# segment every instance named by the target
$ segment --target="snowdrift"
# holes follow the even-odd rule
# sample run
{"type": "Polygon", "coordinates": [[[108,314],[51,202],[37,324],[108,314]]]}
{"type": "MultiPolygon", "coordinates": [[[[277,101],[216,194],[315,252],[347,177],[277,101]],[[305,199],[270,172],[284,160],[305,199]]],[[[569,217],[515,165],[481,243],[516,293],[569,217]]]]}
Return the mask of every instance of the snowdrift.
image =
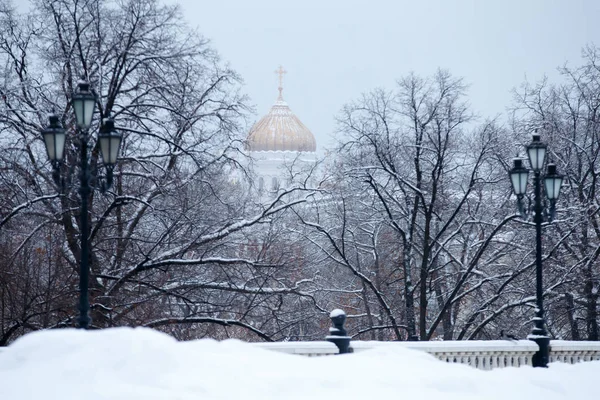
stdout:
{"type": "Polygon", "coordinates": [[[588,398],[595,397],[600,369],[600,362],[590,362],[573,365],[554,363],[547,370],[524,367],[482,371],[463,365],[444,363],[425,353],[401,348],[381,348],[348,355],[311,358],[274,352],[235,340],[219,342],[211,340],[179,342],[167,335],[145,328],[117,328],[97,331],[65,330],[42,331],[26,335],[0,353],[0,399],[71,400],[138,400],[210,400],[214,399],[279,400],[308,399],[313,400],[388,399],[442,399],[446,400],[497,399],[509,400],[541,398],[546,400],[588,398]]]}

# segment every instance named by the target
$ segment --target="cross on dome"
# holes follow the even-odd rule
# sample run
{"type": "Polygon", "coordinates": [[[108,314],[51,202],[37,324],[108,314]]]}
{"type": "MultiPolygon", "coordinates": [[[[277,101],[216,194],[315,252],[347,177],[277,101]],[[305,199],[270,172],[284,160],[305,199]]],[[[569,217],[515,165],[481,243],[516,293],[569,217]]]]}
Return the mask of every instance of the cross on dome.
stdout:
{"type": "Polygon", "coordinates": [[[278,69],[274,72],[279,75],[278,80],[279,78],[279,85],[278,89],[279,91],[279,95],[278,100],[283,100],[282,96],[283,84],[283,75],[288,72],[282,68],[281,64],[278,69]]]}

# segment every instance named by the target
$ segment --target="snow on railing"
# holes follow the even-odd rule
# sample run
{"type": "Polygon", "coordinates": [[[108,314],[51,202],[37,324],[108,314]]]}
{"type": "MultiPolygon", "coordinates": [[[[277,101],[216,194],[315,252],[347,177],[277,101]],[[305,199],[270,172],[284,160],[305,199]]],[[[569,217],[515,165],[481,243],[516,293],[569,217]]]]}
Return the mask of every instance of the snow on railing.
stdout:
{"type": "MultiPolygon", "coordinates": [[[[509,340],[494,340],[490,341],[441,341],[419,342],[387,342],[365,341],[352,341],[351,346],[354,352],[360,352],[378,347],[397,346],[426,352],[445,362],[465,364],[483,370],[506,367],[532,366],[532,356],[537,352],[538,347],[535,342],[528,340],[513,341],[509,340]]],[[[582,361],[600,360],[600,342],[552,340],[550,344],[550,362],[560,362],[573,364],[582,361]]],[[[295,342],[255,343],[256,346],[267,349],[286,353],[313,357],[334,355],[338,354],[338,349],[333,343],[321,341],[313,342],[295,342]]]]}
{"type": "Polygon", "coordinates": [[[251,343],[259,347],[284,353],[300,355],[311,357],[322,356],[337,355],[339,351],[337,346],[330,342],[324,341],[316,341],[312,342],[281,342],[259,343],[251,343]]]}

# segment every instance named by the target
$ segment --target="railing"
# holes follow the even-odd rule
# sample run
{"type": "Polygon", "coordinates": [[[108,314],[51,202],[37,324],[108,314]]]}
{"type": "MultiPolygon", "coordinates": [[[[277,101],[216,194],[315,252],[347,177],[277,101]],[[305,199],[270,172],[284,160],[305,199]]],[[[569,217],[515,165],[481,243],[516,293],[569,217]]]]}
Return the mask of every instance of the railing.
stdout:
{"type": "MultiPolygon", "coordinates": [[[[399,346],[405,348],[424,351],[445,362],[465,364],[483,370],[506,367],[532,366],[532,357],[539,351],[537,343],[531,340],[454,341],[402,342],[351,341],[343,326],[346,316],[342,310],[333,310],[330,316],[333,324],[326,341],[304,342],[255,343],[256,346],[276,351],[312,357],[334,355],[347,352],[358,352],[376,348],[399,346]]],[[[600,342],[550,340],[550,362],[576,363],[582,361],[600,360],[600,342]]]]}
{"type": "MultiPolygon", "coordinates": [[[[490,341],[442,341],[420,342],[391,342],[384,345],[389,346],[402,345],[407,348],[417,350],[424,351],[445,362],[465,364],[484,370],[503,367],[531,365],[533,356],[538,350],[537,343],[527,340],[512,341],[498,340],[490,341]]],[[[359,352],[361,348],[368,349],[383,345],[376,342],[353,342],[351,346],[359,352]]]]}
{"type": "Polygon", "coordinates": [[[555,340],[550,342],[550,362],[560,362],[573,364],[578,362],[600,360],[600,342],[580,341],[571,341],[555,340]]]}
{"type": "MultiPolygon", "coordinates": [[[[529,340],[512,341],[508,340],[493,340],[491,341],[441,341],[419,342],[391,342],[351,341],[351,347],[354,352],[360,352],[376,348],[397,346],[426,352],[445,362],[465,364],[483,370],[490,370],[496,368],[532,365],[532,357],[538,350],[537,344],[529,340]]],[[[574,341],[562,341],[558,340],[550,342],[550,362],[560,362],[572,364],[583,361],[600,360],[600,342],[574,341]]],[[[339,353],[337,346],[327,341],[317,341],[313,342],[296,342],[254,343],[259,347],[275,351],[311,357],[335,355],[339,353]]]]}
{"type": "MultiPolygon", "coordinates": [[[[513,366],[531,365],[533,356],[539,348],[536,343],[528,340],[512,341],[496,340],[498,341],[455,341],[433,342],[390,342],[352,341],[351,346],[354,352],[360,352],[376,348],[396,346],[416,350],[424,351],[446,362],[466,364],[480,369],[487,370],[494,368],[513,366]]],[[[315,342],[254,343],[259,347],[280,352],[311,357],[334,355],[338,354],[338,347],[332,343],[323,341],[315,342]]]]}

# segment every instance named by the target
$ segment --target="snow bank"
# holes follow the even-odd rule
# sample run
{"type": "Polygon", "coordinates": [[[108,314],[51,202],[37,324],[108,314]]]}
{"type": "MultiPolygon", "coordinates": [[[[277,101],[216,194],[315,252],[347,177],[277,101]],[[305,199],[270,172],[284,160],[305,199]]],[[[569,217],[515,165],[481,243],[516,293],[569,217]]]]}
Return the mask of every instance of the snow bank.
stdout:
{"type": "Polygon", "coordinates": [[[435,399],[454,400],[483,399],[564,399],[593,398],[600,373],[600,361],[571,365],[554,363],[547,370],[527,367],[481,371],[463,365],[443,363],[423,352],[397,347],[381,348],[348,355],[312,358],[290,355],[266,350],[235,340],[219,342],[208,340],[179,342],[164,334],[148,329],[117,328],[98,331],[60,330],[38,332],[25,336],[0,353],[0,399],[71,400],[95,400],[106,399],[149,400],[276,399],[281,400],[308,399],[312,400],[391,399],[435,399]]]}

